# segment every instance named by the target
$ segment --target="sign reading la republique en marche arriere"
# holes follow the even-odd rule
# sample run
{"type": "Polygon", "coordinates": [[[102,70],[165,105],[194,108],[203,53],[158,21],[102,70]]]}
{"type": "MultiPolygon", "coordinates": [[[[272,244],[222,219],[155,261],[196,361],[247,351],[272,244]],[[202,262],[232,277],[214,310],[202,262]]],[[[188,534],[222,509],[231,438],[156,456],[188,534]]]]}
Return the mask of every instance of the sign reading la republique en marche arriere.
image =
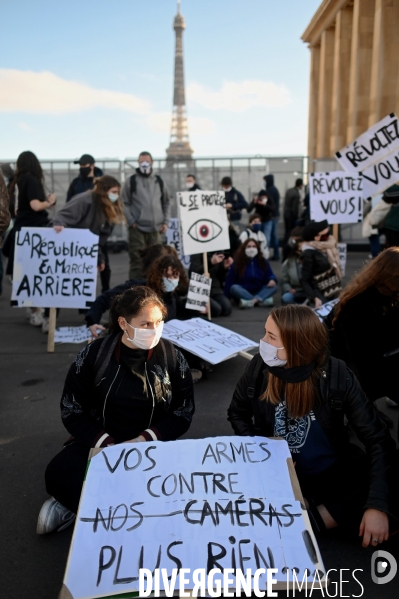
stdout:
{"type": "Polygon", "coordinates": [[[65,229],[57,234],[53,228],[24,228],[16,234],[13,278],[12,305],[16,307],[73,308],[88,308],[96,297],[96,288],[98,253],[98,237],[86,229],[65,229]]]}
{"type": "Polygon", "coordinates": [[[208,252],[215,252],[230,249],[229,232],[229,225],[225,203],[225,193],[220,191],[210,191],[198,190],[194,192],[177,192],[177,202],[179,213],[182,246],[185,255],[190,255],[208,252]]]}
{"type": "Polygon", "coordinates": [[[343,171],[328,172],[316,172],[309,175],[310,211],[311,219],[315,221],[327,220],[330,225],[335,224],[356,223],[362,221],[363,215],[363,180],[360,175],[347,173],[343,171]]]}
{"type": "Polygon", "coordinates": [[[346,172],[359,174],[363,179],[363,190],[364,198],[373,197],[393,185],[399,183],[399,121],[395,114],[391,113],[370,128],[350,144],[336,153],[336,158],[346,172]]]}

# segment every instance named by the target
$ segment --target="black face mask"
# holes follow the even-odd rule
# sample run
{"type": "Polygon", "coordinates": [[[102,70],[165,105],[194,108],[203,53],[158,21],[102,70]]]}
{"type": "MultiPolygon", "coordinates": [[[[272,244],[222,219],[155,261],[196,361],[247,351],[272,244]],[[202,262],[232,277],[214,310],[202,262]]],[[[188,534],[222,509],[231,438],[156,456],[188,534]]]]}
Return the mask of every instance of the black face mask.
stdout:
{"type": "Polygon", "coordinates": [[[80,170],[80,173],[83,178],[87,178],[91,171],[91,167],[82,167],[78,170],[80,170]]]}

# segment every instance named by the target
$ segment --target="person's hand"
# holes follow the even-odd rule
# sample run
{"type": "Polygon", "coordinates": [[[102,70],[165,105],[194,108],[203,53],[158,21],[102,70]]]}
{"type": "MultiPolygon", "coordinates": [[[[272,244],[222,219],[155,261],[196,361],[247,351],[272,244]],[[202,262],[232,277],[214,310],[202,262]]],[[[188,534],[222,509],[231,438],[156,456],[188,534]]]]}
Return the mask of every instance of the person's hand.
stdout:
{"type": "Polygon", "coordinates": [[[104,271],[106,266],[105,263],[100,263],[98,266],[98,270],[99,272],[103,272],[104,271]]]}
{"type": "Polygon", "coordinates": [[[141,435],[139,435],[139,436],[133,439],[126,441],[128,443],[144,442],[147,440],[141,435]]]}
{"type": "Polygon", "coordinates": [[[370,546],[376,548],[381,543],[389,539],[389,522],[387,514],[378,510],[370,508],[365,511],[359,529],[359,536],[363,536],[362,547],[366,547],[370,546]]]}
{"type": "Polygon", "coordinates": [[[59,233],[63,231],[65,227],[60,225],[54,225],[54,227],[53,227],[56,233],[59,233]]]}
{"type": "Polygon", "coordinates": [[[47,195],[47,200],[49,203],[51,208],[55,205],[56,201],[56,194],[54,193],[47,195]]]}
{"type": "Polygon", "coordinates": [[[102,325],[98,324],[95,324],[88,327],[91,333],[93,339],[97,339],[98,337],[98,330],[105,331],[106,329],[102,325]]]}
{"type": "Polygon", "coordinates": [[[291,294],[295,295],[296,294],[296,290],[293,288],[292,288],[289,290],[291,294]]]}
{"type": "Polygon", "coordinates": [[[234,261],[232,257],[230,256],[224,260],[224,268],[227,269],[232,265],[234,261]]]}
{"type": "Polygon", "coordinates": [[[267,197],[263,196],[261,200],[258,201],[258,203],[264,206],[266,205],[267,201],[267,197]]]}
{"type": "Polygon", "coordinates": [[[271,288],[276,286],[276,281],[272,279],[272,281],[271,279],[267,285],[267,287],[271,288]]]}
{"type": "Polygon", "coordinates": [[[317,309],[321,308],[322,304],[322,300],[319,298],[317,296],[314,300],[316,310],[317,309]]]}
{"type": "Polygon", "coordinates": [[[218,264],[223,261],[224,257],[224,254],[218,253],[216,253],[212,255],[211,260],[211,264],[215,265],[218,264]]]}
{"type": "Polygon", "coordinates": [[[168,228],[168,225],[166,224],[162,224],[159,230],[160,233],[162,234],[166,232],[168,228]]]}
{"type": "Polygon", "coordinates": [[[225,205],[226,209],[231,209],[232,208],[232,204],[230,203],[228,203],[225,205]]]}
{"type": "Polygon", "coordinates": [[[136,223],[132,223],[130,226],[130,228],[136,228],[136,223]]]}

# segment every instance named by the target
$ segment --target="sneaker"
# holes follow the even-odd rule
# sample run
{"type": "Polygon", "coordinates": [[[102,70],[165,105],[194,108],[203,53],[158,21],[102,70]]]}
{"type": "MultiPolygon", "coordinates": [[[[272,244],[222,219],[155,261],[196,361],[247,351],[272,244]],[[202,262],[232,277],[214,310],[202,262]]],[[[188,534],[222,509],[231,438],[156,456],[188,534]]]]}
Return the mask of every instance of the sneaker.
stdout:
{"type": "Polygon", "coordinates": [[[190,369],[192,377],[193,383],[194,384],[200,381],[202,377],[202,373],[201,370],[197,369],[190,369]]]}
{"type": "Polygon", "coordinates": [[[239,308],[242,309],[250,308],[254,307],[254,301],[252,300],[248,300],[240,299],[239,302],[239,308]]]}
{"type": "Polygon", "coordinates": [[[270,307],[274,306],[274,301],[273,297],[269,297],[261,302],[260,303],[259,305],[265,307],[270,307]]]}
{"type": "Polygon", "coordinates": [[[49,331],[49,318],[47,318],[43,317],[42,328],[42,333],[47,334],[49,331]]]}
{"type": "Polygon", "coordinates": [[[31,317],[33,313],[32,312],[31,308],[27,308],[25,314],[26,319],[29,320],[30,320],[31,317]]]}
{"type": "Polygon", "coordinates": [[[39,534],[46,534],[55,531],[60,532],[69,526],[74,522],[76,515],[58,502],[53,497],[44,503],[40,511],[38,519],[36,532],[39,534]]]}
{"type": "Polygon", "coordinates": [[[36,326],[37,327],[42,326],[44,318],[43,317],[42,312],[41,310],[37,310],[31,314],[30,319],[29,321],[32,326],[36,326]]]}
{"type": "Polygon", "coordinates": [[[398,408],[399,406],[399,404],[396,402],[387,397],[386,397],[385,401],[387,406],[393,408],[398,408]]]}

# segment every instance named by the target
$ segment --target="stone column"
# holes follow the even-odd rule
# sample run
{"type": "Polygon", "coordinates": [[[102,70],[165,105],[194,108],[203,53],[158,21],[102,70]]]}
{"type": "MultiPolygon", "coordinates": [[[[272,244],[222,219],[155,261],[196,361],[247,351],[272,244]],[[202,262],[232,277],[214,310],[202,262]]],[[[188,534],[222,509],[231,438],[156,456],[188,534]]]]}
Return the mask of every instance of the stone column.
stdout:
{"type": "Polygon", "coordinates": [[[333,80],[332,89],[331,139],[330,140],[329,155],[333,155],[337,151],[346,144],[348,116],[349,90],[350,64],[353,11],[352,5],[338,11],[336,19],[334,50],[333,80]]]}
{"type": "Polygon", "coordinates": [[[348,110],[349,115],[348,122],[346,141],[344,145],[350,143],[368,128],[368,122],[370,103],[371,68],[374,22],[374,16],[375,0],[354,0],[353,13],[352,41],[350,71],[348,110]]]}
{"type": "Polygon", "coordinates": [[[310,47],[311,55],[310,82],[309,105],[308,139],[308,155],[310,160],[315,159],[317,154],[317,126],[318,104],[319,88],[320,66],[320,45],[310,47]]]}
{"type": "Polygon", "coordinates": [[[399,17],[399,0],[375,0],[374,31],[371,70],[371,82],[369,126],[373,125],[386,115],[398,109],[397,83],[399,68],[398,35],[399,17]]]}
{"type": "Polygon", "coordinates": [[[319,88],[317,118],[317,139],[316,154],[315,158],[322,158],[330,156],[330,141],[331,123],[332,101],[332,88],[334,55],[334,26],[323,31],[321,35],[320,65],[319,88]]]}

